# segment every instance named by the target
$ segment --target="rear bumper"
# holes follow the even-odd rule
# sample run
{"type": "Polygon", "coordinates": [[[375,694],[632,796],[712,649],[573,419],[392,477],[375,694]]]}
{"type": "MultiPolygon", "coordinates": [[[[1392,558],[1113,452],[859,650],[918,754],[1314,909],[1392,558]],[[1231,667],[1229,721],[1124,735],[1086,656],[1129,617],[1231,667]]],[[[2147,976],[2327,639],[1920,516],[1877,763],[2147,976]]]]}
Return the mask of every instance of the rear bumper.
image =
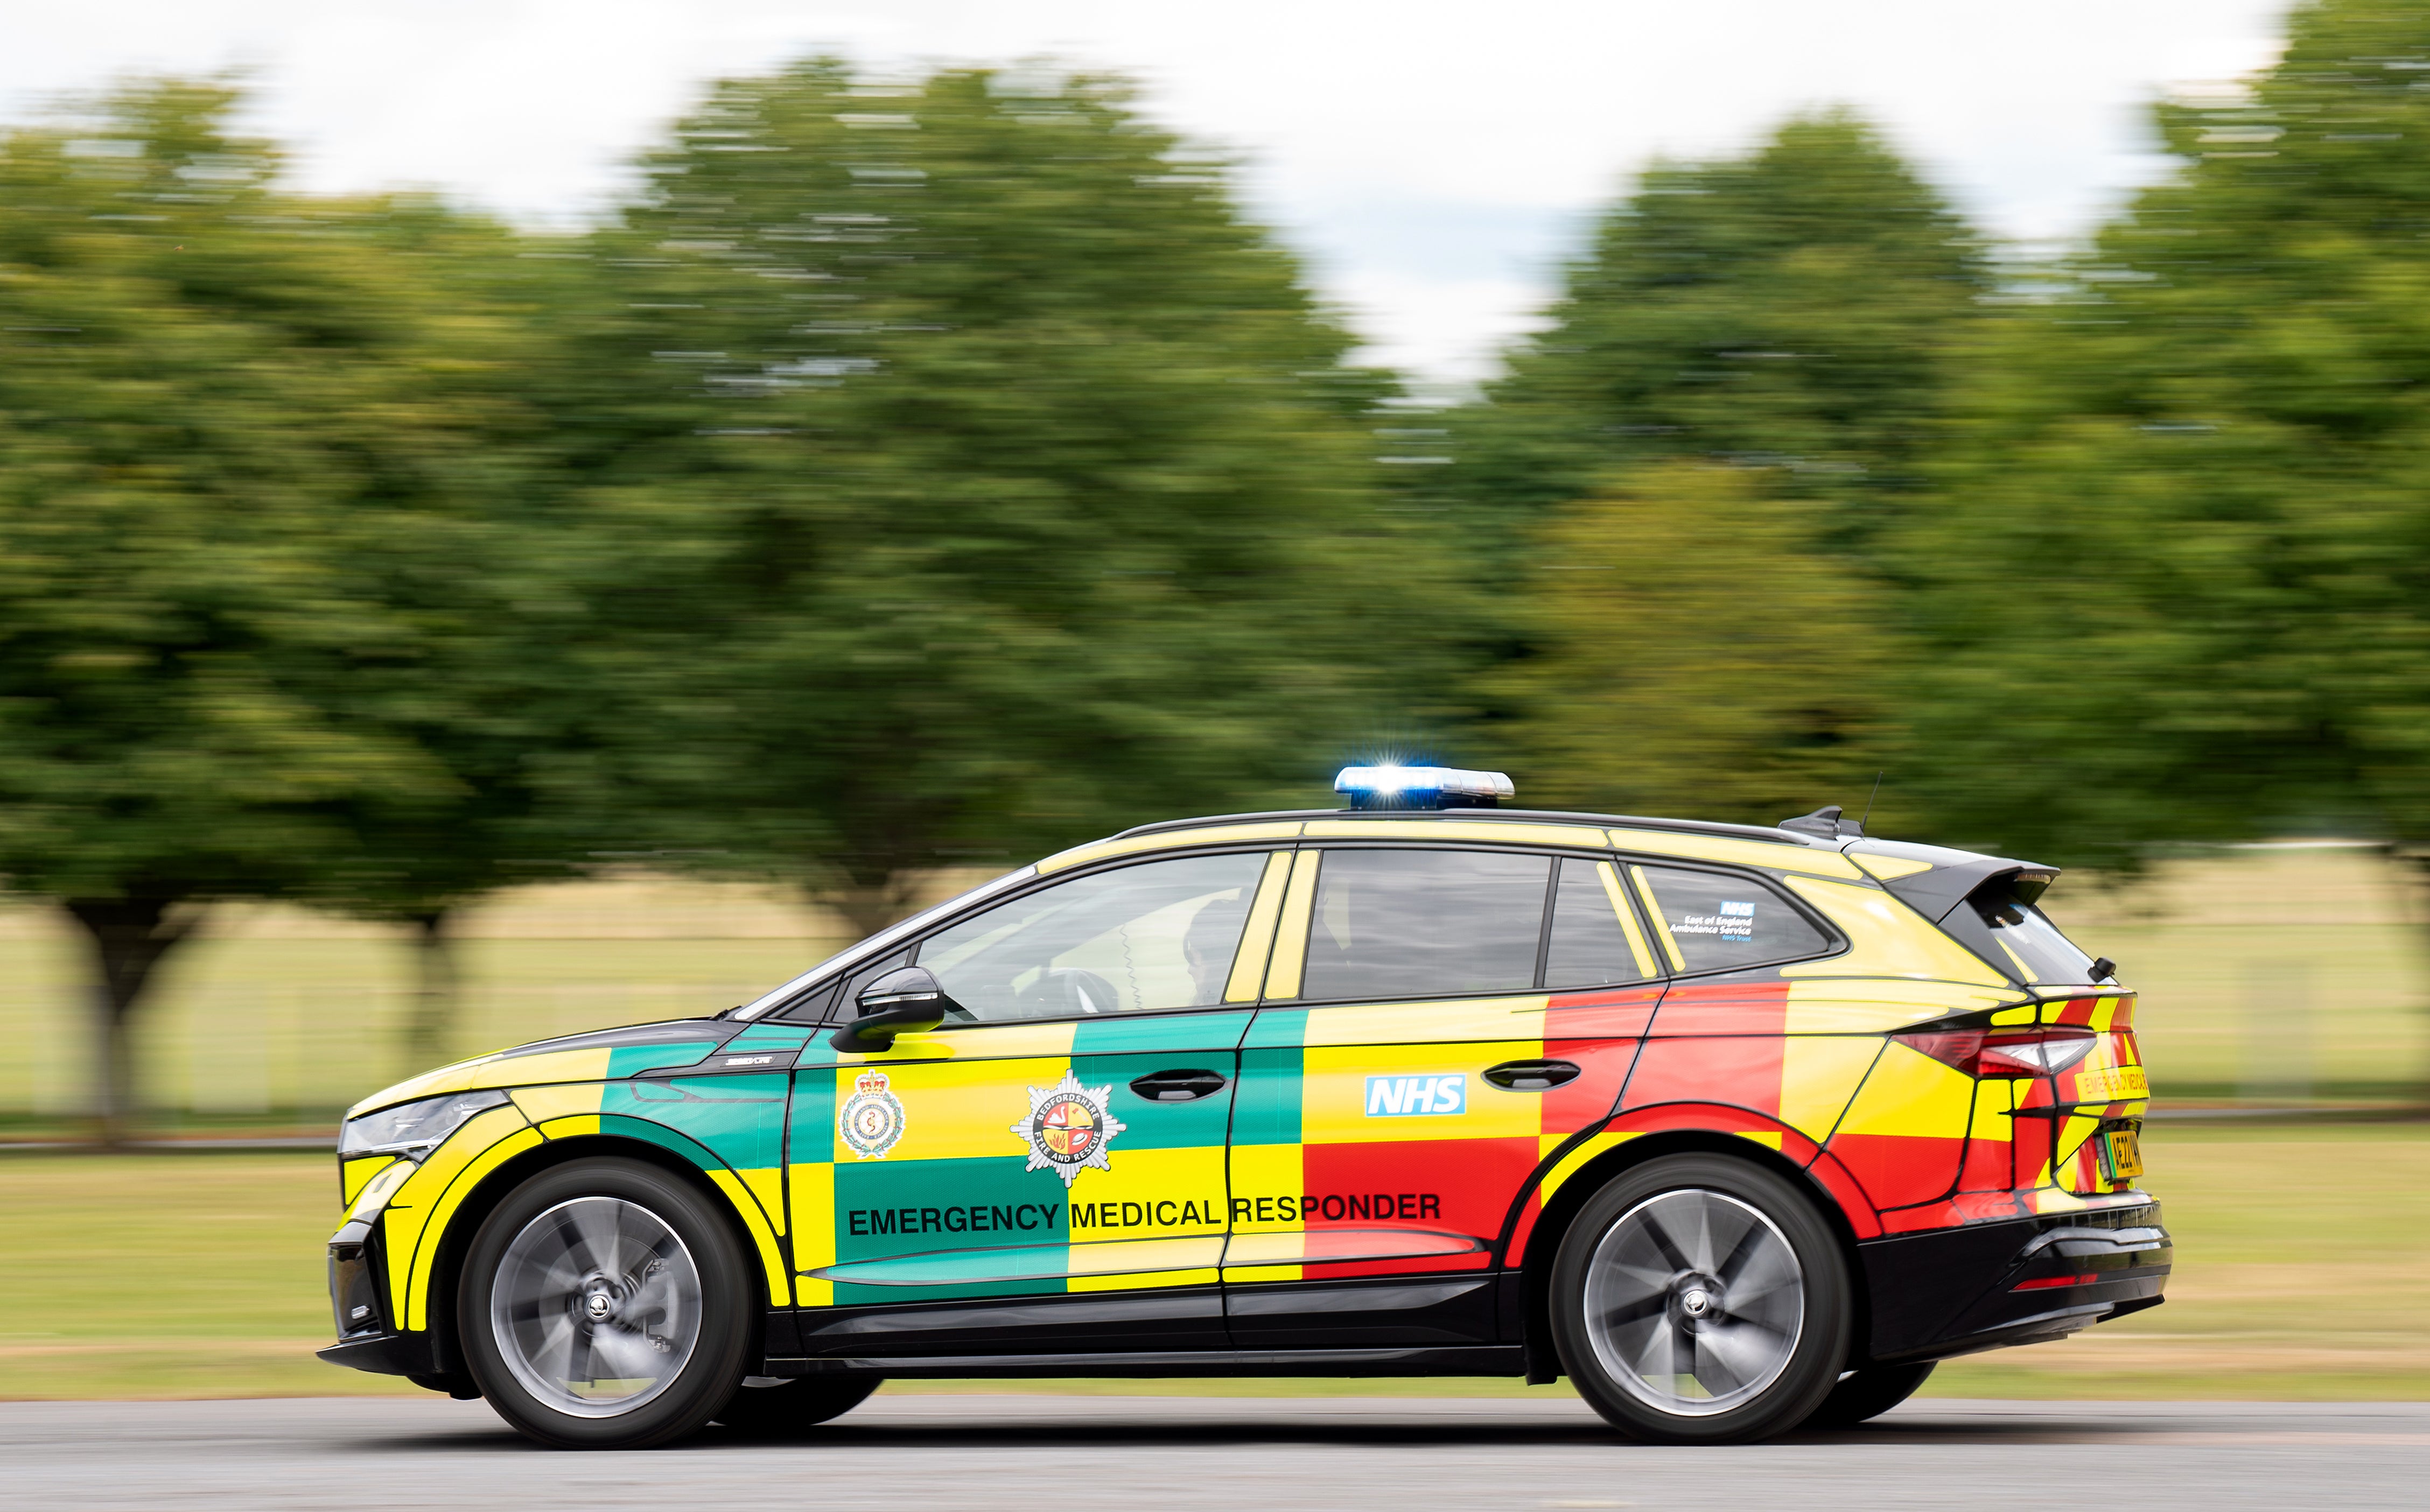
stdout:
{"type": "Polygon", "coordinates": [[[1876,1363],[1913,1362],[2062,1338],[2092,1324],[2159,1304],[2174,1254],[2155,1203],[2138,1206],[2006,1221],[1870,1241],[1857,1245],[1870,1307],[1869,1356],[1876,1363]]]}

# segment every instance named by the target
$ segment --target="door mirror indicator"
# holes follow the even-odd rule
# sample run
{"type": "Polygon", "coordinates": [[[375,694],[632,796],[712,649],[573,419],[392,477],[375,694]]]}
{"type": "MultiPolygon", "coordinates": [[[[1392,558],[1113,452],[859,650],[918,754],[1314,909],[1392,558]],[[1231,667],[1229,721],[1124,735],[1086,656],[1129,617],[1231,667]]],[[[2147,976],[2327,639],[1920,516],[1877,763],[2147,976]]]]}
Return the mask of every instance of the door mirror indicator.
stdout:
{"type": "Polygon", "coordinates": [[[958,1010],[958,1005],[946,994],[932,973],[924,968],[909,965],[879,977],[862,990],[857,1001],[859,1018],[835,1031],[829,1038],[831,1047],[846,1053],[863,1053],[889,1048],[899,1034],[926,1032],[940,1026],[947,1013],[958,1010]]]}

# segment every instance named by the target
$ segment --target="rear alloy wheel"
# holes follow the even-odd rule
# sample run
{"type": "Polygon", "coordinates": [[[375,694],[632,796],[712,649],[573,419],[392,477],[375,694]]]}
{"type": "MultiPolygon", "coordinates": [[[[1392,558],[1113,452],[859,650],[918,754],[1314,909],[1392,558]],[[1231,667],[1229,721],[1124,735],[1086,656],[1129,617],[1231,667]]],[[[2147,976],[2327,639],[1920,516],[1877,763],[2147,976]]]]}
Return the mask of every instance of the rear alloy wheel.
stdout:
{"type": "Polygon", "coordinates": [[[881,1383],[880,1377],[856,1376],[815,1376],[766,1381],[750,1377],[716,1415],[716,1421],[740,1434],[760,1438],[787,1438],[843,1415],[869,1398],[881,1383]]]}
{"type": "Polygon", "coordinates": [[[568,1448],[641,1448],[666,1443],[697,1430],[722,1407],[741,1380],[750,1338],[751,1276],[729,1225],[699,1192],[656,1167],[617,1158],[577,1161],[540,1173],[508,1195],[482,1226],[471,1248],[458,1294],[458,1327],[469,1368],[488,1401],[512,1426],[542,1443],[568,1448]]]}
{"type": "Polygon", "coordinates": [[[1810,1200],[1781,1177],[1747,1162],[1712,1155],[1661,1157],[1623,1173],[1589,1200],[1565,1236],[1555,1262],[1551,1299],[1555,1342],[1566,1371],[1591,1405],[1623,1431],[1645,1441],[1684,1444],[1743,1441],[1787,1431],[1806,1421],[1831,1392],[1849,1351],[1852,1309],[1846,1264],[1838,1243],[1810,1200]]]}

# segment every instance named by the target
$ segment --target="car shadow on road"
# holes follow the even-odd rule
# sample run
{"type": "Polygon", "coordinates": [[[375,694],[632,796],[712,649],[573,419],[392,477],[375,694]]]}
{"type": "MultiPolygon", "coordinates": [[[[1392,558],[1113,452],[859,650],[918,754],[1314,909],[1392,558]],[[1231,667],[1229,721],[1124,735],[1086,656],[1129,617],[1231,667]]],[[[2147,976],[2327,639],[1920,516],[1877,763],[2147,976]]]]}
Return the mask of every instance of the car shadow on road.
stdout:
{"type": "MultiPolygon", "coordinates": [[[[1563,1446],[1641,1448],[1598,1421],[1490,1419],[1460,1421],[1433,1417],[1400,1421],[1243,1416],[1233,1418],[1131,1421],[1097,1419],[1086,1428],[1090,1445],[1107,1449],[1234,1448],[1251,1444],[1352,1448],[1563,1446]]],[[[940,1415],[914,1420],[830,1422],[791,1437],[739,1434],[713,1426],[662,1453],[831,1452],[856,1450],[908,1451],[985,1448],[1037,1448],[1041,1440],[1039,1423],[1007,1417],[959,1423],[940,1415]]],[[[2017,1420],[1885,1421],[1828,1432],[1796,1433],[1769,1442],[1775,1446],[1880,1446],[1905,1444],[2007,1444],[2130,1438],[2145,1425],[2035,1417],[2017,1420]]],[[[350,1446],[356,1451],[378,1454],[552,1453],[501,1425],[488,1432],[396,1433],[366,1437],[350,1446]]]]}

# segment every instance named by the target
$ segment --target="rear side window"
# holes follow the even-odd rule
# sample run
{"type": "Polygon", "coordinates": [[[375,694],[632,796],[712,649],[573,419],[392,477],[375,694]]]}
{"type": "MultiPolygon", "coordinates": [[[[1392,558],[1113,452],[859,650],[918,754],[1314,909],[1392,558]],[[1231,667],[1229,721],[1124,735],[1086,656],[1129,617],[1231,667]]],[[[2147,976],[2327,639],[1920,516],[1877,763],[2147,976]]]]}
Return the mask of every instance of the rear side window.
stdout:
{"type": "Polygon", "coordinates": [[[1655,974],[1656,968],[1623,894],[1614,864],[1571,857],[1561,860],[1542,984],[1548,990],[1639,982],[1655,974]]]}
{"type": "Polygon", "coordinates": [[[1992,939],[2017,967],[2022,980],[2031,984],[2081,985],[2091,983],[2092,958],[2073,944],[2041,910],[2004,893],[1993,897],[1977,896],[1968,900],[1989,930],[1992,939]]]}
{"type": "Polygon", "coordinates": [[[1534,987],[1553,861],[1549,856],[1474,852],[1395,850],[1325,850],[1319,873],[1301,991],[1304,999],[1412,998],[1501,990],[1525,990],[1534,987]]]}
{"type": "Polygon", "coordinates": [[[1810,956],[1825,950],[1831,942],[1817,927],[1770,887],[1749,876],[1654,866],[1631,866],[1632,876],[1677,970],[1693,972],[1744,968],[1810,956]]]}

